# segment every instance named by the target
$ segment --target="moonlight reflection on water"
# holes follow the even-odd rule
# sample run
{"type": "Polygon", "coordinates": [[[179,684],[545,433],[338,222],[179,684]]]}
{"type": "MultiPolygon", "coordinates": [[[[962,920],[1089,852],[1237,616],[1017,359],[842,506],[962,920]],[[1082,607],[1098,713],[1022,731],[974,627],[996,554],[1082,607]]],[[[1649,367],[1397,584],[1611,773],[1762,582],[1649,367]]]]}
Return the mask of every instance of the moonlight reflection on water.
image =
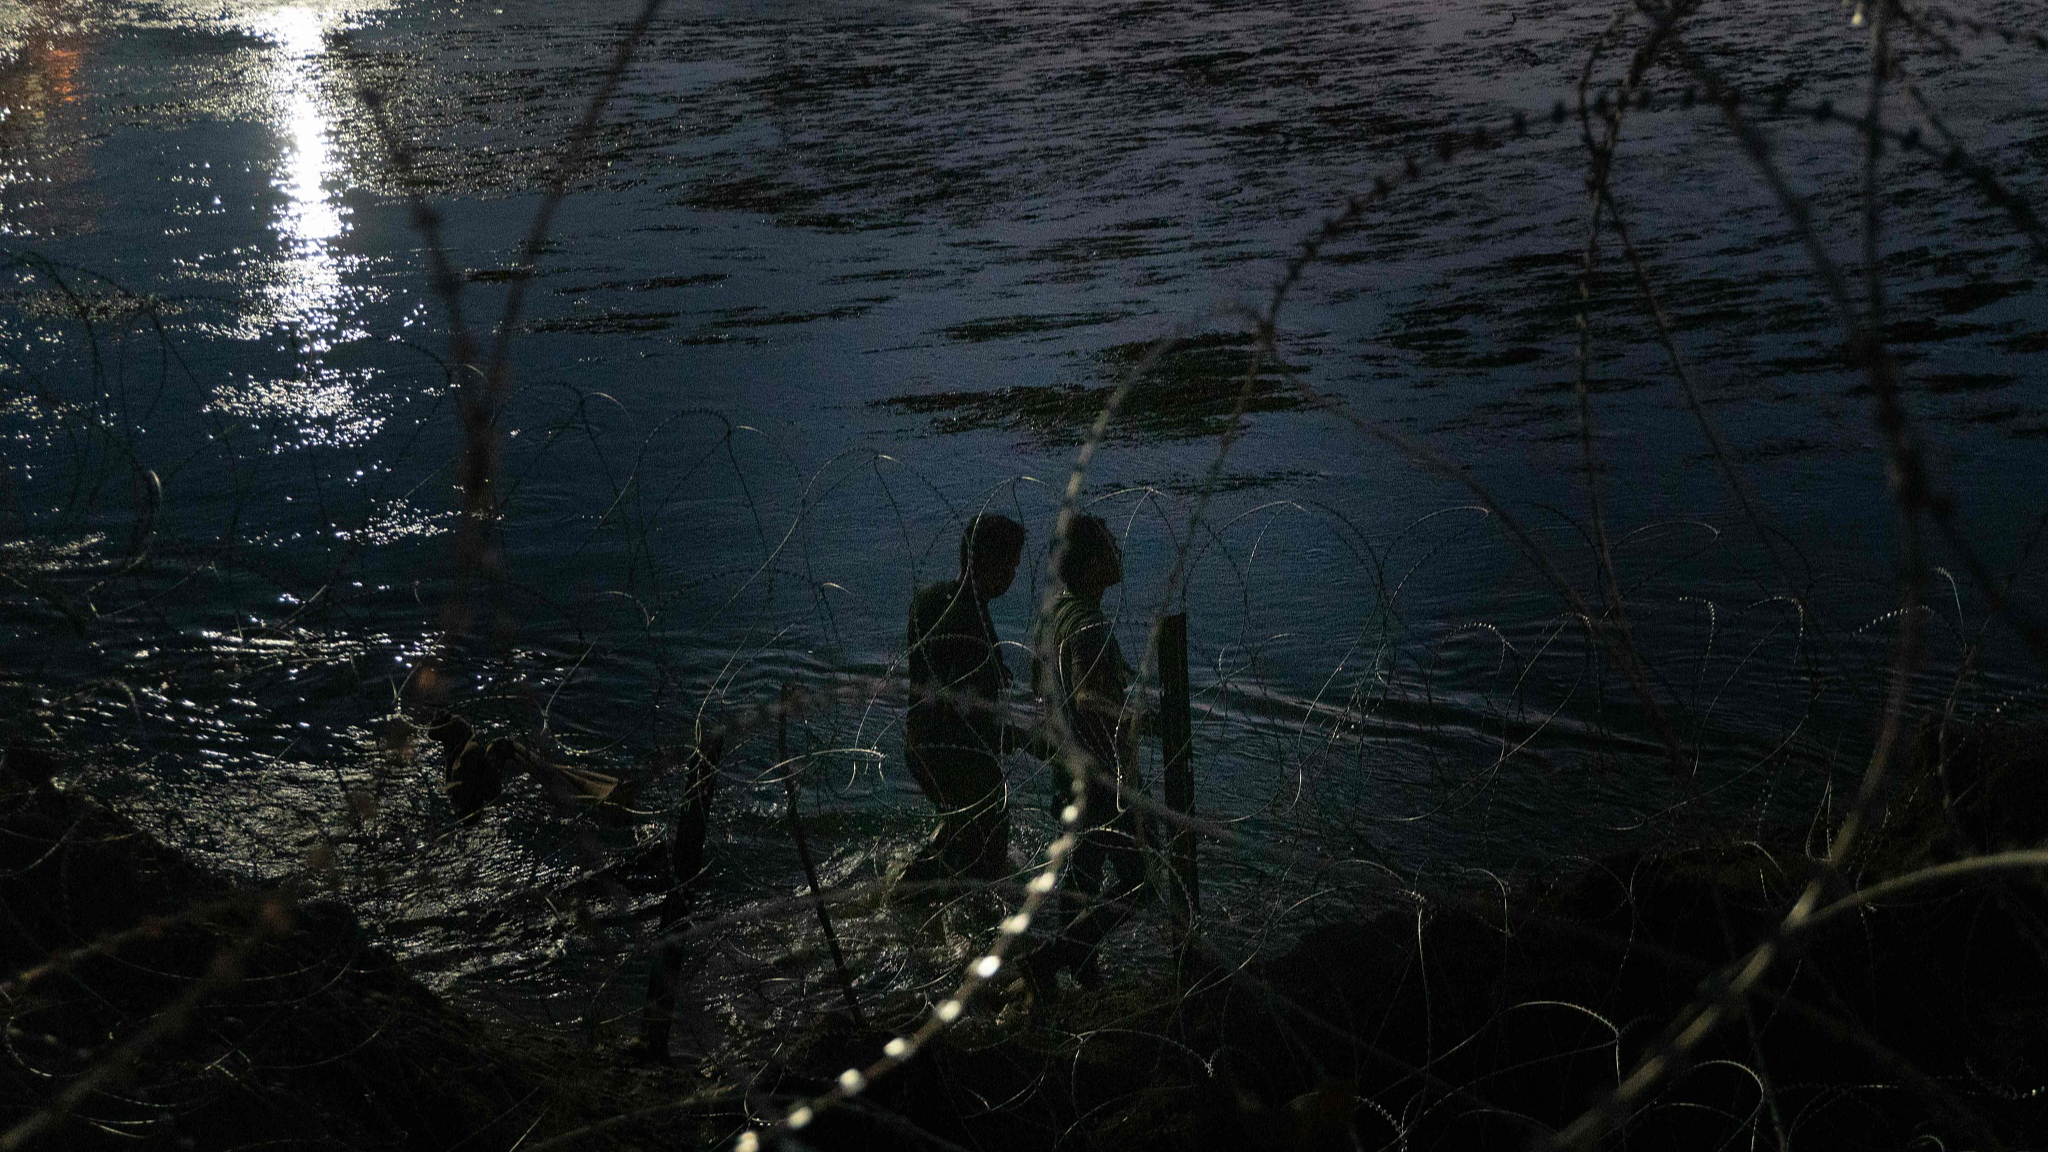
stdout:
{"type": "MultiPolygon", "coordinates": [[[[340,107],[335,93],[331,37],[360,16],[346,9],[293,5],[250,13],[245,26],[258,37],[260,72],[247,80],[259,95],[252,106],[267,111],[279,146],[271,185],[277,196],[266,255],[230,275],[247,283],[253,297],[240,312],[233,336],[251,342],[283,340],[289,366],[283,374],[251,373],[216,390],[220,409],[238,416],[275,418],[297,426],[300,446],[367,444],[385,423],[384,406],[369,394],[379,374],[375,368],[333,362],[336,347],[369,338],[362,311],[382,292],[365,281],[366,258],[344,250],[350,210],[342,203],[347,177],[334,148],[340,107]]],[[[224,170],[236,161],[232,154],[219,157],[224,170]]]]}
{"type": "Polygon", "coordinates": [[[335,176],[330,138],[335,129],[320,84],[319,58],[326,52],[327,19],[311,8],[289,7],[276,10],[258,25],[277,48],[270,82],[281,99],[280,124],[286,139],[283,167],[277,186],[287,197],[276,218],[276,230],[288,254],[276,312],[279,322],[308,334],[308,351],[329,350],[333,332],[344,318],[338,313],[345,295],[341,265],[331,246],[345,231],[344,211],[327,185],[335,176]]]}

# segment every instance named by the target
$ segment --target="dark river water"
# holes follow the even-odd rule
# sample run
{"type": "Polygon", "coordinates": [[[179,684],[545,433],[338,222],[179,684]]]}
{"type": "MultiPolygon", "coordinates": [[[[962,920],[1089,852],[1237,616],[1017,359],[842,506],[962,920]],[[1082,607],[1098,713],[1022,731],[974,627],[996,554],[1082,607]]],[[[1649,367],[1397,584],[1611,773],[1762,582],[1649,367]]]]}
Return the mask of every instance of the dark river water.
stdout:
{"type": "MultiPolygon", "coordinates": [[[[1313,899],[1542,872],[1671,832],[1806,824],[1833,807],[1866,751],[1896,618],[1893,520],[1871,400],[1794,225],[1724,123],[1668,69],[1623,123],[1614,190],[1702,401],[1757,512],[1744,514],[1681,391],[1611,230],[1582,303],[1587,159],[1575,114],[1552,124],[1613,9],[1565,2],[677,3],[656,20],[591,142],[516,317],[503,469],[503,584],[473,596],[479,639],[448,667],[451,705],[582,766],[642,780],[653,811],[671,794],[652,757],[702,722],[732,731],[714,832],[712,903],[728,912],[802,891],[775,764],[793,758],[826,882],[870,880],[929,827],[900,757],[902,620],[913,585],[948,575],[962,517],[996,509],[1030,527],[1027,570],[992,614],[1006,639],[1028,636],[1053,517],[1098,410],[1161,336],[1185,338],[1135,383],[1092,461],[1079,498],[1126,536],[1129,579],[1111,598],[1132,655],[1163,608],[1190,614],[1199,810],[1233,833],[1203,850],[1218,938],[1254,943],[1314,912],[1313,899]],[[1605,611],[1576,399],[1582,310],[1600,508],[1632,634],[1681,755],[1675,768],[1617,665],[1518,546],[1510,518],[1593,612],[1605,611]],[[1248,377],[1249,329],[1302,238],[1412,157],[1421,173],[1323,247],[1278,314],[1278,354],[1248,377]],[[1311,402],[1300,385],[1456,464],[1467,486],[1311,402]],[[798,689],[784,757],[761,708],[798,689]],[[1485,127],[1490,146],[1439,161],[1437,142],[1485,127]]],[[[402,724],[448,600],[458,434],[445,309],[406,192],[434,208],[472,326],[499,322],[543,188],[635,5],[609,3],[0,2],[0,243],[11,257],[0,329],[7,535],[0,647],[10,704],[92,749],[76,780],[210,861],[263,877],[315,868],[430,980],[565,1022],[615,998],[645,900],[609,878],[667,822],[567,820],[519,787],[475,828],[452,829],[434,754],[402,724]]],[[[2048,142],[2048,71],[2034,48],[1955,31],[1952,46],[1900,32],[1908,78],[1884,103],[1886,122],[1969,150],[1960,169],[1894,146],[1878,165],[1887,313],[1917,434],[1982,559],[2026,600],[2042,588],[2024,556],[2047,502],[2041,258],[1969,168],[2038,203],[2048,142]]],[[[1869,28],[1837,4],[1708,3],[1685,45],[1745,91],[1778,169],[1862,300],[1860,137],[1814,107],[1864,108],[1869,28]]],[[[1942,547],[1920,701],[1977,711],[2031,695],[2036,669],[1942,547]]],[[[775,904],[722,942],[735,1019],[815,979],[815,921],[775,904]]],[[[868,985],[918,988],[932,954],[858,918],[848,931],[868,985]]],[[[1042,765],[1011,763],[1020,867],[1052,834],[1042,765]]],[[[1988,3],[1981,16],[2025,27],[2026,5],[1988,3]]],[[[1595,70],[1619,78],[1640,27],[1595,70]]]]}

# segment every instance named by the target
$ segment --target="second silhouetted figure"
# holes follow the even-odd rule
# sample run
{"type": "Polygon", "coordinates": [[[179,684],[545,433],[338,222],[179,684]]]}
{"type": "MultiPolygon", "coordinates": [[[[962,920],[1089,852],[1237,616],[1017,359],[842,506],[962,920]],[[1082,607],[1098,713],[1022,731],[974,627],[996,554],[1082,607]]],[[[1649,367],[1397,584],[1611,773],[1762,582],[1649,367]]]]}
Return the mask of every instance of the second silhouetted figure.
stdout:
{"type": "Polygon", "coordinates": [[[1043,698],[1060,747],[1053,761],[1056,811],[1072,803],[1081,808],[1072,824],[1077,839],[1067,863],[1060,900],[1061,924],[1057,938],[1025,959],[1025,971],[1037,994],[1052,993],[1057,970],[1068,969],[1084,984],[1098,980],[1095,958],[1103,939],[1151,894],[1146,854],[1150,841],[1145,822],[1128,801],[1144,789],[1137,763],[1135,710],[1127,697],[1132,674],[1101,605],[1103,593],[1123,580],[1122,555],[1115,536],[1101,518],[1076,514],[1067,526],[1064,541],[1055,541],[1055,575],[1063,589],[1038,627],[1033,646],[1033,687],[1043,698]],[[1115,883],[1105,888],[1105,867],[1116,871],[1115,883]]]}

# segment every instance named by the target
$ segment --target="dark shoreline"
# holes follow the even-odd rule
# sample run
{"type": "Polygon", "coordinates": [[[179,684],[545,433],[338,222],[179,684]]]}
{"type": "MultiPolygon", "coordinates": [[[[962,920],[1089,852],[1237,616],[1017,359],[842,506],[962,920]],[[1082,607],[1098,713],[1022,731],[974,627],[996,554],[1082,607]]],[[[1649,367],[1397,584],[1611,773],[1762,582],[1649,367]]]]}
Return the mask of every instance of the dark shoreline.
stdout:
{"type": "Polygon", "coordinates": [[[689,1098],[704,1082],[677,1069],[628,1069],[559,1034],[470,1016],[443,1002],[368,939],[353,914],[309,885],[258,890],[236,887],[211,875],[97,802],[50,787],[41,754],[16,744],[0,771],[0,958],[10,1059],[0,1059],[0,1133],[52,1108],[59,1114],[22,1144],[32,1149],[142,1148],[507,1149],[610,1120],[610,1125],[572,1143],[578,1148],[633,1148],[674,1137],[675,1107],[623,1124],[616,1117],[689,1098]]]}
{"type": "MultiPolygon", "coordinates": [[[[990,996],[953,1031],[849,1106],[824,1112],[802,1135],[808,1147],[1331,1149],[1527,1147],[1601,1099],[1738,957],[1769,935],[1814,871],[1806,848],[1793,835],[1778,843],[1725,843],[1612,856],[1556,882],[1484,899],[1415,896],[1411,907],[1316,926],[1284,952],[1228,971],[1112,973],[1108,984],[1023,1013],[990,996]]],[[[474,1019],[438,1000],[371,943],[346,908],[286,890],[234,890],[96,803],[51,787],[43,757],[17,744],[0,776],[0,899],[10,925],[0,961],[14,980],[6,990],[12,1060],[0,1065],[0,1123],[8,1127],[69,1095],[72,1113],[27,1147],[469,1148],[713,1146],[746,1123],[738,1097],[690,1067],[643,1067],[562,1034],[474,1019]]],[[[1695,1050],[1627,1126],[1629,1146],[1708,1149],[1745,1124],[1821,1148],[2022,1147],[2048,1128],[2048,1092],[2030,1092],[2048,1060],[2048,900],[2035,869],[1934,884],[1834,921],[1790,950],[1739,1013],[1695,1050]]],[[[2038,839],[2047,816],[2023,731],[1985,738],[1959,802],[1939,805],[1927,774],[1909,775],[1857,865],[1864,886],[1940,859],[2038,839]]],[[[926,1009],[905,997],[873,1008],[871,1028],[821,1015],[757,1085],[756,1108],[822,1089],[926,1009]]]]}

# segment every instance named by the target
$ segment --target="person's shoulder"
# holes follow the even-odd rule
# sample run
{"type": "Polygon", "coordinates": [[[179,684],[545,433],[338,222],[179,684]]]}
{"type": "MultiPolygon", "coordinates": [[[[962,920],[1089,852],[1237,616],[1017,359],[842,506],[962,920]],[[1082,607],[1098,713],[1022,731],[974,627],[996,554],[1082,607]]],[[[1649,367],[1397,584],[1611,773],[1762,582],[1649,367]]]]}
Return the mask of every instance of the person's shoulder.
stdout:
{"type": "Polygon", "coordinates": [[[962,615],[972,600],[958,581],[942,581],[926,586],[913,597],[910,608],[910,616],[914,627],[923,630],[941,627],[956,628],[961,626],[960,622],[968,618],[962,615]]]}
{"type": "Polygon", "coordinates": [[[1064,597],[1055,609],[1053,625],[1055,632],[1062,637],[1077,638],[1090,633],[1100,634],[1107,631],[1108,622],[1098,602],[1086,600],[1076,597],[1064,597]]]}
{"type": "Polygon", "coordinates": [[[916,591],[911,599],[908,613],[913,640],[931,629],[944,617],[947,605],[947,586],[943,584],[932,584],[916,591]]]}
{"type": "Polygon", "coordinates": [[[936,604],[942,605],[949,602],[958,595],[958,584],[953,581],[940,581],[926,585],[915,592],[912,598],[913,606],[936,604]]]}

